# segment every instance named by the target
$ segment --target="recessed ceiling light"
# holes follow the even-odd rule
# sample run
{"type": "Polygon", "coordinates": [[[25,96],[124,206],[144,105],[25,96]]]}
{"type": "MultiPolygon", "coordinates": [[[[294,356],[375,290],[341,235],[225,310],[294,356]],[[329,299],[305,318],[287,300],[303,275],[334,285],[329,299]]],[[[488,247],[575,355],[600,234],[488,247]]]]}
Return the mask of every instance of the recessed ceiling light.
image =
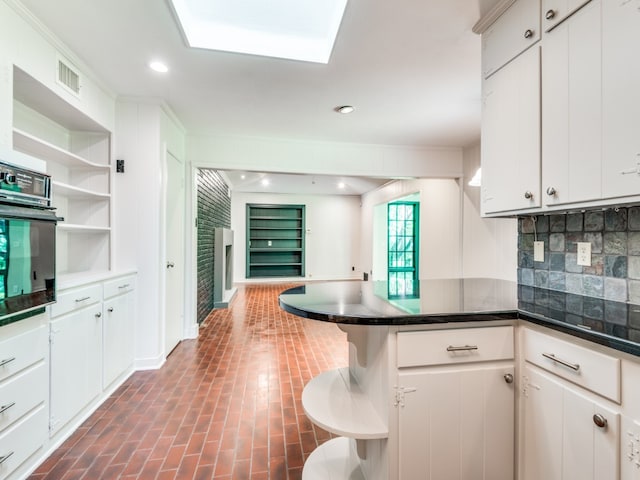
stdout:
{"type": "Polygon", "coordinates": [[[242,180],[246,179],[246,175],[245,174],[241,174],[241,178],[242,180]]]}
{"type": "Polygon", "coordinates": [[[347,114],[351,113],[356,109],[352,106],[348,105],[346,105],[342,106],[336,107],[335,111],[342,114],[347,114]]]}
{"type": "Polygon", "coordinates": [[[348,0],[271,0],[267,2],[259,0],[170,0],[187,42],[190,47],[257,55],[321,63],[328,63],[346,6],[348,0]]]}
{"type": "Polygon", "coordinates": [[[153,61],[149,63],[149,67],[153,70],[160,73],[167,73],[169,69],[167,65],[162,62],[158,61],[153,61]]]}
{"type": "Polygon", "coordinates": [[[338,184],[338,188],[343,189],[346,187],[345,183],[343,182],[339,182],[338,184]]]}
{"type": "Polygon", "coordinates": [[[269,183],[269,179],[265,178],[264,177],[261,181],[261,184],[266,187],[267,186],[268,186],[270,182],[269,183]]]}

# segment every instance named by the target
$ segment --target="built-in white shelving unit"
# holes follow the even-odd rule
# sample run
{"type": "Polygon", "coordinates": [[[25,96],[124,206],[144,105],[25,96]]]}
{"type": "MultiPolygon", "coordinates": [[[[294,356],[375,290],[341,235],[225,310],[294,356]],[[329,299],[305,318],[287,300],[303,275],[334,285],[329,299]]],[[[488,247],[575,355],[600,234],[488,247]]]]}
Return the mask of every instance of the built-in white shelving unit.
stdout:
{"type": "Polygon", "coordinates": [[[58,281],[64,283],[67,277],[79,278],[109,272],[112,264],[112,203],[111,132],[65,101],[52,91],[19,68],[14,67],[13,142],[14,149],[45,161],[47,172],[52,178],[52,204],[61,220],[57,226],[56,265],[58,281]]]}

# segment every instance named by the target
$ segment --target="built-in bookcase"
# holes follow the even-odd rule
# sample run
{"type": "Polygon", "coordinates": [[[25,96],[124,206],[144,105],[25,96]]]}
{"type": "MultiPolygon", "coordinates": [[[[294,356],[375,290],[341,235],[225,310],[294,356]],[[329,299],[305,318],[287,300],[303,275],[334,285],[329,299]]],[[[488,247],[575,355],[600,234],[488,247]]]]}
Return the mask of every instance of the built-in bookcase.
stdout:
{"type": "Polygon", "coordinates": [[[273,277],[305,277],[305,205],[275,205],[247,204],[247,251],[246,278],[273,277]]]}
{"type": "Polygon", "coordinates": [[[111,267],[111,227],[112,223],[111,198],[111,132],[66,102],[45,86],[19,68],[14,67],[13,142],[14,149],[45,161],[47,172],[52,178],[52,203],[58,215],[63,218],[57,225],[56,268],[59,280],[63,281],[67,278],[110,271],[111,267]]]}

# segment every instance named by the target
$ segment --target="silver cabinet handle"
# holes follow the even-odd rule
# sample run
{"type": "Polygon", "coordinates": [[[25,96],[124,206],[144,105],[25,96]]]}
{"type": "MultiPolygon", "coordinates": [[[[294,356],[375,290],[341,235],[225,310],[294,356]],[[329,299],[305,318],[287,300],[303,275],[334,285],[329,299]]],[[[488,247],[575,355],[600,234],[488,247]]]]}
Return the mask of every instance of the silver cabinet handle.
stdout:
{"type": "Polygon", "coordinates": [[[524,198],[527,199],[532,199],[533,197],[533,193],[530,191],[526,191],[524,194],[524,198]]]}
{"type": "Polygon", "coordinates": [[[524,33],[524,37],[525,39],[529,39],[529,38],[533,37],[534,33],[534,31],[530,29],[527,29],[524,33]]]}
{"type": "Polygon", "coordinates": [[[95,315],[96,318],[100,318],[102,315],[102,313],[101,312],[97,312],[95,315]]]}
{"type": "Polygon", "coordinates": [[[5,359],[1,361],[0,362],[0,367],[2,367],[16,360],[16,357],[10,357],[12,358],[5,359]]]}
{"type": "Polygon", "coordinates": [[[548,187],[546,191],[547,195],[551,196],[555,196],[557,192],[555,188],[553,187],[548,187]]]}
{"type": "Polygon", "coordinates": [[[579,371],[581,365],[577,364],[571,363],[555,356],[555,354],[549,353],[542,353],[542,356],[562,365],[567,367],[575,371],[579,371]]]}
{"type": "Polygon", "coordinates": [[[15,453],[12,450],[11,452],[3,456],[0,456],[0,465],[1,465],[10,457],[15,453]]]}
{"type": "Polygon", "coordinates": [[[601,414],[594,414],[593,416],[593,420],[594,424],[600,428],[606,428],[608,425],[607,419],[601,414]]]}
{"type": "Polygon", "coordinates": [[[478,346],[473,345],[457,346],[450,346],[452,345],[448,346],[446,350],[449,352],[467,351],[478,350],[478,346]]]}
{"type": "Polygon", "coordinates": [[[91,298],[90,296],[86,296],[86,297],[79,298],[74,301],[77,303],[82,302],[90,299],[91,298]]]}
{"type": "Polygon", "coordinates": [[[112,307],[108,308],[108,312],[110,312],[110,313],[114,311],[114,309],[115,308],[112,307]]]}
{"type": "Polygon", "coordinates": [[[507,384],[511,384],[514,382],[514,378],[512,374],[510,373],[508,373],[503,376],[505,381],[507,384]]]}
{"type": "Polygon", "coordinates": [[[0,414],[4,413],[5,412],[15,405],[15,402],[13,402],[11,403],[6,405],[0,406],[0,414]]]}
{"type": "Polygon", "coordinates": [[[552,8],[545,13],[545,17],[547,20],[551,20],[552,19],[556,16],[556,13],[552,8]]]}
{"type": "Polygon", "coordinates": [[[131,285],[129,284],[125,284],[120,286],[119,285],[118,289],[124,289],[129,287],[131,285]]]}

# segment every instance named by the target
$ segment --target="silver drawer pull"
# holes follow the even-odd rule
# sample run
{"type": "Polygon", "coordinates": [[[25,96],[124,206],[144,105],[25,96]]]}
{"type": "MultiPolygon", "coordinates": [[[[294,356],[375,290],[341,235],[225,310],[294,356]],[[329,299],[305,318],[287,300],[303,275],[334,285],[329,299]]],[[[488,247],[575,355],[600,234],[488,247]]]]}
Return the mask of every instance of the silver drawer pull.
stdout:
{"type": "Polygon", "coordinates": [[[3,456],[0,456],[0,465],[1,465],[15,453],[13,451],[3,456]]]}
{"type": "Polygon", "coordinates": [[[0,406],[0,414],[2,414],[8,410],[15,405],[15,402],[13,402],[7,405],[0,406]]]}
{"type": "Polygon", "coordinates": [[[1,361],[0,362],[0,367],[2,367],[16,360],[16,357],[12,357],[12,358],[5,359],[1,361]]]}
{"type": "Polygon", "coordinates": [[[76,303],[82,302],[90,299],[91,297],[89,296],[85,296],[87,297],[83,297],[75,300],[76,303]]]}
{"type": "Polygon", "coordinates": [[[450,346],[452,345],[448,346],[446,350],[449,352],[467,351],[478,350],[478,346],[473,345],[457,346],[450,346]]]}
{"type": "Polygon", "coordinates": [[[550,353],[542,353],[542,356],[560,364],[569,368],[575,371],[579,371],[580,367],[580,366],[581,365],[568,362],[557,357],[554,354],[550,353]]]}
{"type": "Polygon", "coordinates": [[[118,287],[120,289],[124,289],[129,287],[131,285],[129,284],[125,284],[118,287]]]}

